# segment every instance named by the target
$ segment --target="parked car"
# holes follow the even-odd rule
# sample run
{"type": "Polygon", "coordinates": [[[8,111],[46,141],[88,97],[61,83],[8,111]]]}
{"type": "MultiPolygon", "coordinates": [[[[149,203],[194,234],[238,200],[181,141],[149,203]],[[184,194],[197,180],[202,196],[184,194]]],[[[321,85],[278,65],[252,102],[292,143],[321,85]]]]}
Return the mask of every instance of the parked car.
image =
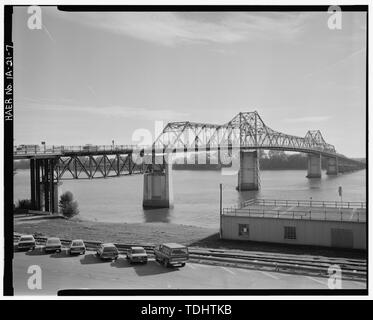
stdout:
{"type": "Polygon", "coordinates": [[[178,265],[182,267],[185,266],[186,261],[189,259],[189,254],[188,249],[186,246],[175,243],[166,243],[155,247],[154,250],[155,260],[167,267],[174,266],[178,265]]]}
{"type": "Polygon", "coordinates": [[[62,245],[60,239],[56,237],[50,237],[52,238],[48,238],[45,247],[45,251],[46,253],[51,252],[61,252],[62,248],[62,245]]]}
{"type": "Polygon", "coordinates": [[[83,240],[79,239],[75,240],[72,240],[69,249],[69,253],[70,255],[77,254],[85,254],[86,248],[86,247],[83,240]]]}
{"type": "Polygon", "coordinates": [[[97,250],[96,254],[100,259],[105,260],[117,260],[119,253],[118,249],[116,248],[114,244],[110,243],[103,243],[105,244],[100,244],[97,250]]]}
{"type": "Polygon", "coordinates": [[[131,247],[127,253],[127,259],[128,259],[130,263],[142,263],[146,264],[148,260],[148,256],[144,248],[142,247],[131,247]]]}
{"type": "Polygon", "coordinates": [[[34,235],[22,235],[19,240],[17,245],[17,249],[20,250],[34,250],[36,246],[36,242],[33,236],[34,235]]]}

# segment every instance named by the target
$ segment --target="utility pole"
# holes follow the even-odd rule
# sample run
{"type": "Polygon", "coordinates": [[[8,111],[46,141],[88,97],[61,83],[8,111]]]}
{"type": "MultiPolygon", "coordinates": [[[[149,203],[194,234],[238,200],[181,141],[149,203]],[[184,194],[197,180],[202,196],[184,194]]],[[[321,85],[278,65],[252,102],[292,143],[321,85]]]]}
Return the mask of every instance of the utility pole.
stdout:
{"type": "Polygon", "coordinates": [[[340,197],[340,205],[342,209],[342,186],[339,186],[338,189],[338,193],[340,197]]]}
{"type": "Polygon", "coordinates": [[[220,230],[219,235],[220,233],[220,240],[222,237],[222,211],[223,213],[222,204],[222,183],[220,183],[220,230]]]}

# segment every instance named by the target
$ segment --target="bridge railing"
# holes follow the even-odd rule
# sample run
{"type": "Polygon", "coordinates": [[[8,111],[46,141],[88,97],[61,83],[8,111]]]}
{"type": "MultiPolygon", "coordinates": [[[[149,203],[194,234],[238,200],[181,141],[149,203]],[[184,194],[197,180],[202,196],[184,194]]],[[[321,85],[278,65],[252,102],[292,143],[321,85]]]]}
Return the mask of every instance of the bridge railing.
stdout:
{"type": "Polygon", "coordinates": [[[62,150],[62,152],[78,152],[76,153],[83,152],[91,152],[112,151],[118,151],[132,149],[136,149],[139,147],[136,145],[91,145],[87,146],[64,146],[62,150]]]}
{"type": "Polygon", "coordinates": [[[50,154],[72,153],[89,152],[102,152],[119,151],[131,149],[134,150],[140,147],[136,145],[95,145],[73,146],[58,146],[54,145],[50,146],[30,145],[28,146],[15,146],[13,151],[15,155],[50,154]]]}
{"type": "Polygon", "coordinates": [[[251,205],[270,206],[284,206],[289,207],[287,206],[303,207],[339,208],[349,208],[366,209],[366,202],[355,202],[351,201],[347,202],[335,201],[310,200],[293,200],[271,199],[250,199],[245,201],[240,203],[240,204],[237,208],[241,209],[247,207],[251,205]]]}

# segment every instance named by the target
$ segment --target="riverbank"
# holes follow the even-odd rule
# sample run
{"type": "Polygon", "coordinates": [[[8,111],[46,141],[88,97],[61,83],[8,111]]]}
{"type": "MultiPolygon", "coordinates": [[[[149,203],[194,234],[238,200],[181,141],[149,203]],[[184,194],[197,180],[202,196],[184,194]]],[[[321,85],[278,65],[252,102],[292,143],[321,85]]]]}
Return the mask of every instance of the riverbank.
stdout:
{"type": "Polygon", "coordinates": [[[26,234],[32,234],[36,232],[46,236],[55,236],[66,239],[80,239],[106,242],[125,243],[134,243],[146,245],[151,245],[164,242],[176,242],[188,245],[192,243],[215,234],[219,230],[206,228],[173,224],[161,223],[112,223],[85,221],[77,219],[65,220],[67,219],[59,219],[47,220],[41,219],[33,221],[18,221],[15,218],[14,229],[15,232],[26,234]]]}
{"type": "Polygon", "coordinates": [[[26,221],[19,219],[15,219],[14,224],[14,231],[23,234],[32,234],[37,233],[41,236],[55,236],[65,239],[81,239],[95,241],[120,243],[144,245],[154,245],[169,242],[175,242],[189,246],[207,248],[230,250],[238,250],[254,252],[268,252],[288,254],[351,258],[364,259],[366,252],[350,250],[342,250],[318,247],[300,246],[293,246],[269,243],[264,243],[244,241],[221,240],[217,229],[192,226],[168,223],[111,223],[84,221],[77,219],[66,220],[66,219],[41,219],[26,221]]]}

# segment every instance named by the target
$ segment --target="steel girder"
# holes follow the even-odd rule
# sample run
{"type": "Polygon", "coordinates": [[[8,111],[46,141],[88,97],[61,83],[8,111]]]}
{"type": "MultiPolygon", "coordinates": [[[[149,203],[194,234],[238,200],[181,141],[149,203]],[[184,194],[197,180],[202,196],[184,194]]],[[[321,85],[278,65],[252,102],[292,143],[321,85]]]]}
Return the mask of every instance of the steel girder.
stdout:
{"type": "Polygon", "coordinates": [[[65,156],[60,156],[55,167],[56,176],[58,180],[77,179],[85,179],[102,178],[143,173],[144,171],[144,164],[137,164],[132,157],[132,153],[124,155],[118,154],[112,156],[104,154],[100,155],[93,155],[79,156],[75,155],[65,156]]]}

